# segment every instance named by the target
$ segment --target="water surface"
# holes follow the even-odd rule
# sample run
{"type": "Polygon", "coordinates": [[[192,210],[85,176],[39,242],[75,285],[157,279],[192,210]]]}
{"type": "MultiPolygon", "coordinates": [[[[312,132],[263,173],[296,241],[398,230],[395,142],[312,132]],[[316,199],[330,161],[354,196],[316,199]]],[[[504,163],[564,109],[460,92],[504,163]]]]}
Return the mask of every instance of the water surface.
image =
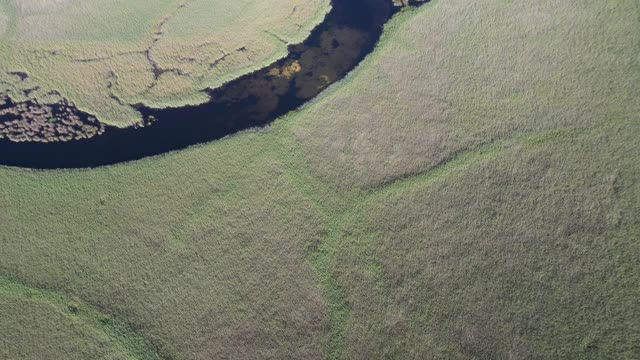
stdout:
{"type": "MultiPolygon", "coordinates": [[[[317,27],[303,44],[289,45],[289,56],[272,65],[237,79],[220,88],[206,91],[212,100],[202,105],[163,109],[155,109],[140,105],[135,106],[143,115],[146,125],[123,129],[107,126],[92,137],[62,142],[15,142],[0,138],[0,165],[45,169],[66,168],[90,168],[130,161],[181,149],[197,144],[212,141],[249,128],[264,126],[313,98],[328,86],[341,79],[371,52],[382,33],[384,24],[401,8],[394,5],[391,0],[334,0],[332,9],[322,24],[317,27]]],[[[77,111],[75,116],[92,125],[96,122],[91,115],[77,111]]],[[[412,6],[424,3],[411,1],[412,6]]],[[[17,105],[8,102],[4,107],[17,105]]],[[[64,104],[65,109],[69,109],[69,104],[64,104]]]]}

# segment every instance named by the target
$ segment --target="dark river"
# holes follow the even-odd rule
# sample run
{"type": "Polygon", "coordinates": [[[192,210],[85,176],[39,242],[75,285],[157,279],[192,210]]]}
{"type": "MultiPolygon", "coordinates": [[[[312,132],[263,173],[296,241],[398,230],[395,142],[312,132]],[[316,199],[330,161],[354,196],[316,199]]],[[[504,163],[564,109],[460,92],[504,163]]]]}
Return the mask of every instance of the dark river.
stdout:
{"type": "MultiPolygon", "coordinates": [[[[14,142],[7,139],[0,139],[0,165],[45,169],[68,168],[91,168],[135,160],[185,148],[192,145],[212,141],[249,128],[264,126],[313,98],[328,86],[341,79],[370,53],[381,36],[384,24],[401,8],[393,5],[392,0],[334,0],[332,9],[325,19],[302,44],[289,46],[289,55],[275,64],[237,79],[220,88],[207,91],[211,98],[210,102],[201,105],[166,109],[154,109],[143,106],[137,107],[149,124],[143,127],[122,129],[108,126],[91,138],[64,142],[14,142]]],[[[77,118],[90,119],[90,115],[76,112],[77,118]]],[[[424,2],[410,1],[411,5],[418,5],[424,2]]],[[[16,105],[9,103],[4,107],[16,105]]]]}

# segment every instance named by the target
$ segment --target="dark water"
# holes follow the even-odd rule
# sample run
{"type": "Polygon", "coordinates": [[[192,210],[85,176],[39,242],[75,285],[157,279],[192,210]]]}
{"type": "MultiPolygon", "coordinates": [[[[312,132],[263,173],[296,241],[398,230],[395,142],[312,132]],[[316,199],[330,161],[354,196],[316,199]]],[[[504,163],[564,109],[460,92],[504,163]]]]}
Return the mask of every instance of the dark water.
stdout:
{"type": "MultiPolygon", "coordinates": [[[[0,165],[45,169],[66,168],[90,168],[130,161],[185,148],[191,145],[212,141],[248,128],[264,126],[314,97],[329,85],[341,79],[372,51],[382,32],[383,26],[400,8],[393,5],[392,0],[333,0],[333,9],[303,44],[289,46],[289,56],[271,66],[235,80],[220,88],[208,91],[212,101],[203,105],[166,109],[154,109],[142,106],[137,108],[151,124],[145,127],[121,129],[108,126],[104,134],[88,139],[51,143],[23,142],[12,142],[5,139],[0,139],[0,165]]],[[[412,2],[413,6],[424,2],[412,2]]]]}

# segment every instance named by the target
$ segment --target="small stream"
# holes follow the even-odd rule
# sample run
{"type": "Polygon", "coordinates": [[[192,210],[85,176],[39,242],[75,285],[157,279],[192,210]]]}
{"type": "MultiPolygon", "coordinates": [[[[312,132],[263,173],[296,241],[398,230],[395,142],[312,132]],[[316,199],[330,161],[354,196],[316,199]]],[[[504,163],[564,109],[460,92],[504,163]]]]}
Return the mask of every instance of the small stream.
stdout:
{"type": "MultiPolygon", "coordinates": [[[[315,97],[330,85],[343,78],[373,50],[382,33],[384,24],[402,7],[394,6],[392,0],[334,0],[332,9],[325,19],[302,44],[289,46],[289,56],[265,68],[239,78],[217,89],[206,91],[212,100],[202,105],[163,109],[155,109],[139,105],[135,107],[142,113],[146,125],[122,129],[103,125],[92,137],[62,142],[16,142],[0,138],[0,165],[44,169],[71,168],[90,168],[126,162],[185,148],[192,145],[213,141],[246,129],[264,126],[315,97]]],[[[90,124],[95,124],[95,117],[76,110],[74,116],[90,124]]],[[[55,106],[63,106],[68,114],[70,104],[54,105],[50,112],[56,113],[55,106]]],[[[426,2],[410,1],[410,5],[417,6],[426,2]]],[[[4,108],[18,105],[9,101],[4,108]]]]}

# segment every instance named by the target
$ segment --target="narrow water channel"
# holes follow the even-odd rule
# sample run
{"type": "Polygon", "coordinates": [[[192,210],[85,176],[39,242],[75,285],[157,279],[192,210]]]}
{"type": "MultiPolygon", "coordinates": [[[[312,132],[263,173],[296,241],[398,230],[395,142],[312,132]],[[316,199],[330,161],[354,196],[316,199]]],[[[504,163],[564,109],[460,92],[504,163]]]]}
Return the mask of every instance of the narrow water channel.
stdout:
{"type": "MultiPolygon", "coordinates": [[[[270,66],[237,79],[220,88],[208,91],[212,101],[201,105],[166,109],[154,109],[140,105],[136,107],[143,115],[148,126],[122,129],[108,126],[96,130],[92,138],[60,142],[16,142],[0,138],[0,165],[45,169],[68,168],[91,168],[135,160],[185,148],[192,145],[212,141],[249,128],[264,126],[313,98],[328,86],[341,79],[373,50],[382,33],[384,24],[401,8],[394,5],[393,0],[334,0],[332,9],[322,24],[317,27],[303,44],[291,45],[287,57],[270,66]]],[[[77,112],[73,116],[94,124],[95,120],[88,114],[77,112]]],[[[409,1],[412,6],[421,5],[423,1],[409,1]]],[[[17,105],[9,102],[3,108],[17,105]]],[[[67,112],[70,105],[64,105],[67,112]]]]}

